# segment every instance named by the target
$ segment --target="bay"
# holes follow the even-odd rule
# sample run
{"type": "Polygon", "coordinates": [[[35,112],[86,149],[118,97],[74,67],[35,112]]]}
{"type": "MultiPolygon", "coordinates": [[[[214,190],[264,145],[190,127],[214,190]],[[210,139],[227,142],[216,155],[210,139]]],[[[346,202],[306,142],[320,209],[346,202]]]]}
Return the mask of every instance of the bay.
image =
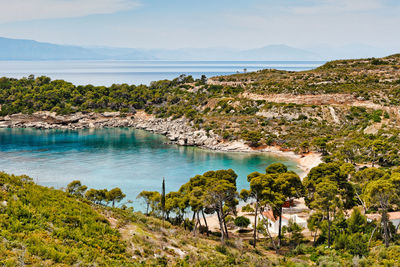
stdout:
{"type": "Polygon", "coordinates": [[[40,184],[57,188],[65,187],[71,181],[77,179],[89,187],[98,189],[120,187],[130,200],[134,201],[133,205],[137,211],[143,208],[142,203],[135,199],[142,190],[155,191],[160,191],[162,179],[165,176],[167,192],[177,190],[192,177],[210,170],[227,169],[232,168],[238,175],[237,185],[239,191],[244,188],[248,188],[247,175],[255,171],[264,172],[266,166],[275,162],[281,162],[287,165],[290,170],[301,173],[294,160],[265,153],[230,153],[209,151],[194,147],[183,147],[175,145],[166,144],[167,140],[164,136],[130,128],[91,129],[78,131],[66,130],[41,130],[25,128],[21,129],[0,129],[0,170],[18,175],[27,174],[40,184]]]}
{"type": "Polygon", "coordinates": [[[76,85],[85,85],[90,84],[98,86],[107,86],[124,83],[131,84],[149,84],[153,81],[167,79],[171,80],[182,74],[191,75],[195,78],[200,78],[203,74],[209,77],[233,74],[246,71],[255,71],[263,69],[276,69],[292,71],[301,71],[315,68],[325,63],[322,61],[161,61],[105,60],[99,60],[95,61],[0,61],[0,77],[4,76],[8,77],[17,78],[27,77],[31,74],[38,76],[44,75],[54,79],[62,79],[71,82],[76,85]]]}

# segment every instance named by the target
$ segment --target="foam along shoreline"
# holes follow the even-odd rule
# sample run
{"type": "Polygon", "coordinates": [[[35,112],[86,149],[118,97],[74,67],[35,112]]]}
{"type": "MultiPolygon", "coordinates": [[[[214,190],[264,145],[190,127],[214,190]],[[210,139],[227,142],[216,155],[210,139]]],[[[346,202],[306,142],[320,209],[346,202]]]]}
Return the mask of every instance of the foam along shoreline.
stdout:
{"type": "Polygon", "coordinates": [[[268,153],[272,155],[293,159],[303,171],[300,175],[302,178],[306,176],[309,170],[321,163],[321,154],[312,152],[305,155],[298,155],[293,152],[287,151],[281,151],[280,148],[271,146],[258,149],[254,149],[248,146],[243,140],[231,141],[224,140],[219,136],[211,131],[207,132],[202,129],[199,130],[192,127],[187,119],[181,118],[176,120],[159,118],[148,114],[143,111],[138,111],[134,114],[121,114],[117,112],[93,113],[77,113],[69,115],[58,115],[53,112],[38,112],[31,114],[16,114],[0,117],[0,128],[25,128],[48,129],[65,129],[74,130],[94,128],[130,127],[141,129],[166,136],[171,143],[186,146],[196,146],[202,148],[216,151],[229,152],[268,153]]]}

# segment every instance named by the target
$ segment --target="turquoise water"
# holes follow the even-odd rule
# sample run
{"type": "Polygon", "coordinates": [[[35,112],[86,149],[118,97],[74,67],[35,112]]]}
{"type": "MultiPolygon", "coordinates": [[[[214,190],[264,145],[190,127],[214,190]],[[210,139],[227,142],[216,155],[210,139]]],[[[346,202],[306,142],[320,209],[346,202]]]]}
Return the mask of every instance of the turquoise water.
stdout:
{"type": "Polygon", "coordinates": [[[245,176],[254,171],[263,172],[266,166],[274,162],[284,162],[292,171],[301,172],[296,166],[295,162],[286,159],[258,153],[232,153],[214,152],[192,147],[182,147],[166,144],[167,139],[162,136],[135,129],[125,128],[113,128],[111,129],[98,129],[74,131],[70,130],[4,129],[0,129],[0,170],[10,173],[19,174],[27,174],[40,184],[59,188],[64,187],[70,182],[75,179],[81,180],[83,184],[95,189],[119,187],[126,193],[128,199],[132,199],[136,210],[141,209],[141,203],[136,200],[136,196],[143,190],[157,191],[161,189],[162,178],[166,177],[166,191],[178,190],[180,186],[194,176],[210,170],[226,169],[231,168],[238,174],[238,190],[249,187],[245,176]]]}

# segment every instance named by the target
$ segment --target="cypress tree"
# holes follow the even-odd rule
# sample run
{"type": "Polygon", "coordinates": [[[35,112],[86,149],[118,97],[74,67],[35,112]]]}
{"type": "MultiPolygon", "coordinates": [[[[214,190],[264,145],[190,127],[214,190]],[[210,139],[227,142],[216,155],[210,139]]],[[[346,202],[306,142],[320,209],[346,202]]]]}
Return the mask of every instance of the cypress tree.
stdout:
{"type": "Polygon", "coordinates": [[[164,225],[165,213],[165,195],[166,197],[165,192],[165,180],[163,177],[162,188],[161,201],[162,215],[163,223],[164,225]]]}

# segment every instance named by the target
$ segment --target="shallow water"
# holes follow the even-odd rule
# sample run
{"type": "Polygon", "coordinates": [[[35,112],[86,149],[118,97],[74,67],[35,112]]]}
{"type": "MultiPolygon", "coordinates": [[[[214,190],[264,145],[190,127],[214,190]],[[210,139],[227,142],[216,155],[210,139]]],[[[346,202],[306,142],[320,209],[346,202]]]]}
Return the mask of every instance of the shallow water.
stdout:
{"type": "Polygon", "coordinates": [[[0,129],[0,170],[10,173],[19,174],[27,174],[40,184],[57,188],[64,187],[73,180],[78,179],[84,184],[97,189],[119,187],[126,193],[128,199],[133,200],[136,211],[143,206],[136,200],[136,196],[143,190],[160,191],[162,178],[166,178],[166,191],[178,190],[180,186],[194,176],[210,170],[227,169],[232,168],[239,176],[237,181],[238,189],[248,188],[247,175],[255,171],[263,172],[266,166],[275,162],[285,163],[292,171],[301,172],[293,160],[262,153],[233,153],[215,152],[192,147],[183,147],[166,144],[167,139],[163,136],[129,128],[113,128],[111,129],[97,129],[73,131],[69,130],[4,129],[0,129]]]}

